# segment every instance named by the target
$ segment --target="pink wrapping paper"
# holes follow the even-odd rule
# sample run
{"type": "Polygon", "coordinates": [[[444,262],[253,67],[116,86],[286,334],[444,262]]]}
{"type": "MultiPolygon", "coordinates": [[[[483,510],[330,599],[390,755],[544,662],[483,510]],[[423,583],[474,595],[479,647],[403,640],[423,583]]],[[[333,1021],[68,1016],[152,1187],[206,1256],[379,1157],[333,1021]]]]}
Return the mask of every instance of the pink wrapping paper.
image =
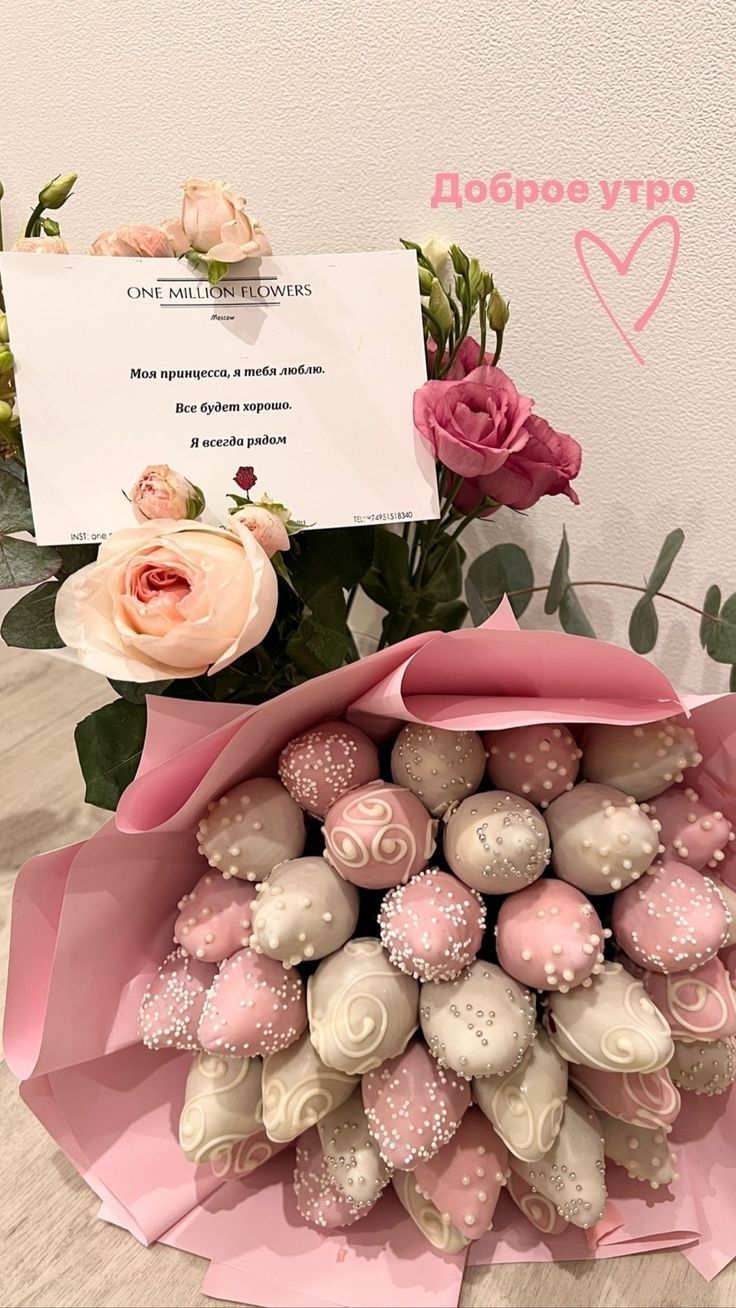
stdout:
{"type": "MultiPolygon", "coordinates": [[[[421,635],[294,690],[258,708],[150,699],[148,735],[138,775],[121,800],[118,813],[92,840],[30,860],[19,873],[14,900],[5,1038],[7,1061],[22,1081],[22,1097],[103,1202],[103,1213],[144,1243],[160,1240],[211,1260],[202,1288],[211,1295],[263,1305],[454,1305],[458,1302],[464,1259],[433,1252],[391,1194],[359,1226],[325,1237],[307,1229],[296,1215],[290,1188],[292,1153],[287,1150],[243,1182],[222,1182],[182,1158],[176,1136],[189,1055],[147,1052],[137,1041],[137,1013],[142,992],[169,948],[176,903],[202,871],[192,832],[208,802],[241,779],[273,769],[280,747],[300,731],[326,718],[345,715],[381,739],[404,719],[457,728],[491,729],[542,721],[645,722],[691,710],[704,754],[705,784],[736,821],[736,695],[708,701],[682,699],[662,672],[627,650],[559,633],[519,631],[507,603],[483,629],[421,635]]],[[[704,1276],[712,1276],[736,1254],[736,1096],[688,1101],[675,1130],[681,1179],[673,1193],[652,1192],[610,1165],[611,1201],[603,1223],[588,1235],[574,1230],[548,1241],[503,1197],[492,1232],[470,1247],[469,1263],[599,1258],[679,1245],[704,1276]]]]}

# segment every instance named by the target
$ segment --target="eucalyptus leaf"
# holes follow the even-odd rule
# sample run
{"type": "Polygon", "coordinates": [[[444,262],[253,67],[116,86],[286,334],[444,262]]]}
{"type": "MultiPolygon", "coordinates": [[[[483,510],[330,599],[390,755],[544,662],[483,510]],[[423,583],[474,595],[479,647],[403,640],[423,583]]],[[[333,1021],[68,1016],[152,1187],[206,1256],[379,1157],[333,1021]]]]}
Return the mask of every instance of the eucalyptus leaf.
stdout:
{"type": "Polygon", "coordinates": [[[98,709],[81,721],[75,731],[75,743],[86,786],[85,798],[88,803],[107,809],[115,809],[123,792],[133,779],[139,764],[144,742],[147,715],[145,706],[119,699],[98,709]]]}
{"type": "Polygon", "coordinates": [[[724,602],[717,617],[708,629],[706,649],[710,657],[716,662],[731,664],[736,663],[736,594],[733,594],[724,602]]]}
{"type": "Polygon", "coordinates": [[[62,565],[59,575],[62,579],[71,575],[83,567],[88,565],[96,560],[99,549],[98,544],[66,544],[57,547],[62,560],[62,565]]]}
{"type": "Polygon", "coordinates": [[[701,646],[707,650],[710,636],[715,628],[714,620],[718,617],[721,606],[721,588],[714,584],[708,588],[703,604],[703,615],[700,622],[699,635],[701,646]]]}
{"type": "Polygon", "coordinates": [[[654,604],[650,596],[645,594],[641,596],[632,613],[629,624],[629,642],[633,650],[640,654],[648,654],[654,647],[658,636],[659,624],[654,604]]]}
{"type": "Polygon", "coordinates": [[[33,532],[34,528],[28,486],[11,473],[0,467],[0,533],[33,532]]]}
{"type": "Polygon", "coordinates": [[[55,604],[60,582],[51,579],[20,598],[5,616],[0,632],[7,645],[18,648],[46,650],[64,648],[64,643],[57,630],[55,620],[55,604]]]}
{"type": "Polygon", "coordinates": [[[729,690],[732,692],[736,692],[736,665],[732,665],[729,680],[729,690]]]}
{"type": "Polygon", "coordinates": [[[12,589],[34,585],[47,580],[55,575],[61,567],[62,561],[59,552],[51,547],[39,547],[32,541],[19,540],[11,536],[0,535],[0,589],[12,589]]]}
{"type": "Polygon", "coordinates": [[[478,599],[486,609],[483,621],[497,609],[506,594],[517,618],[523,614],[531,600],[534,578],[532,567],[526,552],[518,545],[510,543],[495,546],[475,559],[467,571],[472,593],[466,592],[476,626],[479,613],[478,599]]]}
{"type": "Polygon", "coordinates": [[[560,606],[562,598],[569,586],[569,560],[570,556],[569,545],[564,527],[562,536],[544,603],[544,610],[546,614],[554,614],[560,606]]]}
{"type": "Polygon", "coordinates": [[[684,542],[684,532],[679,527],[669,533],[666,537],[654,566],[647,582],[647,593],[651,598],[660,591],[666,580],[676,557],[684,542]]]}
{"type": "Polygon", "coordinates": [[[474,626],[477,627],[483,624],[487,619],[489,615],[489,611],[482,599],[473,580],[468,576],[465,583],[465,595],[471,618],[474,626]]]}
{"type": "Polygon", "coordinates": [[[586,637],[595,638],[595,632],[592,626],[583,610],[577,595],[573,587],[569,585],[562,596],[559,606],[559,619],[564,630],[568,633],[586,637]]]}

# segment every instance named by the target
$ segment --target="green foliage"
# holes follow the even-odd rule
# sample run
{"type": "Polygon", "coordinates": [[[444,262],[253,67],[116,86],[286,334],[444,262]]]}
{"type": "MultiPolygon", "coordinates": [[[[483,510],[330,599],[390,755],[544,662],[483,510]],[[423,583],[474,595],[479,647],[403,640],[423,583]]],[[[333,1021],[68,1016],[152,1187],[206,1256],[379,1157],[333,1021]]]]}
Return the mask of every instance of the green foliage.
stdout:
{"type": "Polygon", "coordinates": [[[559,609],[559,616],[562,627],[567,633],[584,637],[595,638],[595,632],[583,609],[576,592],[572,586],[568,586],[561,599],[559,609]]]}
{"type": "Polygon", "coordinates": [[[60,584],[56,579],[45,582],[30,593],[21,597],[6,615],[0,630],[3,639],[9,646],[22,648],[47,650],[63,648],[64,644],[57,630],[54,615],[56,597],[60,584]]]}
{"type": "Polygon", "coordinates": [[[9,535],[0,535],[0,589],[15,589],[37,584],[54,576],[61,568],[61,557],[58,551],[50,547],[37,547],[33,541],[19,540],[9,535]]]}
{"type": "Polygon", "coordinates": [[[86,785],[85,797],[87,802],[107,809],[115,809],[122,793],[134,778],[141,757],[146,727],[146,709],[144,705],[131,703],[121,698],[95,711],[79,723],[75,731],[75,742],[80,764],[86,785]]]}
{"type": "Polygon", "coordinates": [[[505,543],[494,547],[475,559],[469,568],[466,586],[466,595],[474,625],[481,625],[497,608],[507,594],[516,618],[521,616],[529,604],[534,586],[534,573],[526,552],[517,544],[505,543]]]}
{"type": "Polygon", "coordinates": [[[647,654],[654,648],[658,635],[659,623],[653,600],[645,593],[636,604],[632,613],[629,624],[629,643],[636,653],[647,654]]]}

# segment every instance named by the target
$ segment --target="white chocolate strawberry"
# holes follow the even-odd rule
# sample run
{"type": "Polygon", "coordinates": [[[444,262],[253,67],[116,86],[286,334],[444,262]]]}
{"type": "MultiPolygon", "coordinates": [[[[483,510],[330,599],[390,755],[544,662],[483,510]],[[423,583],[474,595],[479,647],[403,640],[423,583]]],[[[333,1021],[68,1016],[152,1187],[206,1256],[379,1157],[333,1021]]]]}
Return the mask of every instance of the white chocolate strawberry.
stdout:
{"type": "Polygon", "coordinates": [[[286,859],[298,857],[303,851],[306,839],[304,816],[299,806],[278,781],[267,776],[243,782],[209,805],[207,813],[200,821],[198,831],[198,847],[210,866],[219,870],[225,878],[235,877],[254,882],[269,874],[274,866],[286,859]]]}
{"type": "Polygon", "coordinates": [[[553,1044],[560,1054],[570,1062],[605,1071],[653,1072],[668,1063],[673,1053],[673,1043],[668,1024],[647,994],[641,981],[629,974],[620,963],[606,962],[598,975],[565,994],[554,992],[550,993],[545,1023],[553,1044]]]}
{"type": "Polygon", "coordinates": [[[378,1146],[371,1133],[363,1104],[361,1090],[358,1086],[348,1100],[320,1119],[318,1130],[324,1155],[330,1168],[333,1181],[355,1207],[362,1209],[373,1206],[390,1179],[391,1169],[379,1152],[378,1146]]]}
{"type": "Polygon", "coordinates": [[[366,937],[352,939],[333,955],[322,961],[308,982],[307,999],[311,1040],[324,1063],[352,1075],[361,1075],[402,1052],[417,1027],[419,991],[418,983],[393,966],[379,940],[366,937]]]}
{"type": "Polygon", "coordinates": [[[514,1156],[531,1161],[542,1158],[552,1146],[560,1129],[567,1095],[568,1072],[565,1060],[557,1053],[543,1029],[539,1028],[535,1038],[518,1067],[503,1075],[477,1078],[473,1082],[474,1099],[514,1156]]]}
{"type": "Polygon", "coordinates": [[[550,804],[546,814],[552,846],[553,869],[558,877],[588,894],[604,894],[619,890],[642,876],[651,865],[659,850],[658,827],[631,797],[608,785],[582,783],[550,804]]]}
{"type": "Polygon", "coordinates": [[[711,1096],[723,1093],[736,1081],[736,1038],[731,1036],[707,1042],[699,1040],[691,1041],[677,1040],[669,1070],[675,1084],[683,1090],[711,1096]]]}
{"type": "Polygon", "coordinates": [[[309,1032],[305,1031],[298,1040],[285,1049],[269,1055],[264,1060],[262,1081],[264,1126],[269,1138],[277,1142],[286,1143],[296,1138],[349,1098],[358,1083],[358,1078],[328,1067],[321,1060],[309,1037],[309,1032]]]}
{"type": "Polygon", "coordinates": [[[679,726],[672,718],[637,726],[600,724],[590,724],[584,730],[581,743],[583,751],[582,770],[586,780],[613,786],[640,801],[659,795],[673,784],[682,782],[684,770],[702,763],[693,728],[679,726]]]}
{"type": "Polygon", "coordinates": [[[669,1147],[665,1132],[659,1128],[647,1129],[622,1121],[603,1112],[598,1114],[604,1139],[605,1156],[626,1169],[629,1178],[648,1182],[655,1191],[661,1185],[667,1186],[678,1177],[675,1167],[675,1159],[669,1147]]]}
{"type": "Polygon", "coordinates": [[[296,1158],[293,1182],[297,1208],[302,1218],[309,1226],[319,1230],[329,1231],[352,1225],[369,1211],[367,1207],[362,1209],[354,1206],[336,1183],[330,1167],[323,1153],[319,1134],[316,1128],[312,1128],[299,1138],[296,1149],[296,1158]]]}
{"type": "Polygon", "coordinates": [[[195,1056],[187,1078],[184,1104],[179,1123],[179,1143],[186,1157],[193,1163],[219,1162],[227,1168],[232,1165],[233,1147],[238,1143],[262,1131],[261,1059],[227,1058],[204,1052],[195,1056]]]}
{"type": "Polygon", "coordinates": [[[253,933],[249,943],[255,951],[281,961],[285,967],[295,966],[305,960],[320,959],[340,948],[351,936],[358,919],[359,895],[356,888],[341,878],[322,857],[309,856],[284,862],[258,886],[257,897],[253,910],[253,933]]]}
{"type": "Polygon", "coordinates": [[[599,1118],[574,1091],[569,1091],[561,1128],[550,1150],[540,1161],[526,1162],[513,1157],[509,1160],[513,1172],[555,1206],[560,1217],[574,1225],[588,1230],[603,1216],[607,1197],[602,1133],[599,1118]]]}
{"type": "Polygon", "coordinates": [[[391,755],[391,774],[396,783],[411,790],[434,817],[441,817],[450,806],[477,790],[483,778],[486,761],[486,750],[477,732],[448,730],[416,723],[407,723],[396,738],[391,755]]]}
{"type": "Polygon", "coordinates": [[[505,894],[520,890],[540,876],[550,859],[549,831],[538,810],[521,797],[501,791],[490,791],[477,794],[465,800],[446,818],[443,839],[444,854],[450,868],[460,880],[484,894],[505,894]]]}
{"type": "Polygon", "coordinates": [[[421,988],[419,1005],[422,1030],[431,1053],[443,1067],[448,1067],[467,1079],[505,1073],[519,1064],[535,1033],[535,1007],[529,993],[495,964],[477,960],[454,980],[439,982],[425,982],[421,988]]]}

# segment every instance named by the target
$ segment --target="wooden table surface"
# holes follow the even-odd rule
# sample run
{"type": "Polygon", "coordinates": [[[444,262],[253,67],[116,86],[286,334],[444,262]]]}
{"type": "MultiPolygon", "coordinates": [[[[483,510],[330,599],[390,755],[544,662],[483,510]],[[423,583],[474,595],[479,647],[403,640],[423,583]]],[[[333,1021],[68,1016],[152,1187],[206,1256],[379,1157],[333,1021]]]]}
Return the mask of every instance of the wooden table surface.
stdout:
{"type": "MultiPolygon", "coordinates": [[[[0,1176],[0,1232],[4,1254],[0,1285],[0,1306],[57,1308],[126,1308],[134,1305],[170,1308],[221,1303],[200,1294],[204,1261],[162,1246],[143,1249],[131,1236],[96,1219],[99,1202],[18,1098],[15,1081],[4,1063],[0,1063],[0,1121],[3,1125],[0,1176]]],[[[82,785],[74,750],[73,729],[80,718],[112,697],[104,680],[61,660],[0,648],[0,946],[6,954],[12,882],[20,864],[31,855],[91,834],[105,815],[84,805],[82,785]]],[[[460,1304],[496,1308],[728,1308],[736,1303],[736,1263],[707,1285],[677,1252],[618,1258],[592,1263],[533,1264],[472,1270],[466,1277],[460,1304]]]]}

